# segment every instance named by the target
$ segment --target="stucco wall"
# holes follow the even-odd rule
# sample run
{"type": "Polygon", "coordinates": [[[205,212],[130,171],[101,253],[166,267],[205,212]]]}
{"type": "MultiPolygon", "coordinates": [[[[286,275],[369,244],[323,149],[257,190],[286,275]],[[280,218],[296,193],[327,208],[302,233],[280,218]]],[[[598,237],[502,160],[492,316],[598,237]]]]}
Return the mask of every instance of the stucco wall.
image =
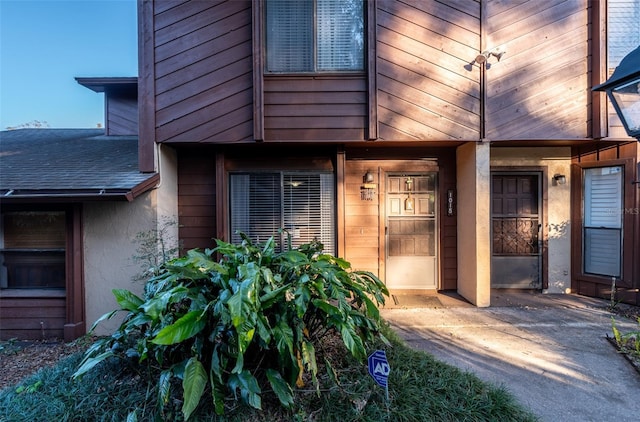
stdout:
{"type": "MultiPolygon", "coordinates": [[[[134,261],[137,245],[135,241],[136,234],[154,229],[155,221],[155,199],[156,193],[152,191],[137,198],[132,202],[98,202],[84,204],[84,254],[85,298],[87,329],[102,315],[118,307],[111,289],[127,289],[141,296],[143,289],[143,282],[134,282],[133,278],[141,271],[140,265],[134,261]]],[[[122,318],[117,318],[100,324],[96,333],[102,335],[111,333],[118,325],[122,318]]]]}
{"type": "MultiPolygon", "coordinates": [[[[168,147],[158,150],[158,165],[161,177],[159,185],[155,189],[136,198],[131,202],[102,202],[86,203],[83,208],[84,228],[84,254],[85,298],[87,330],[102,315],[118,307],[112,292],[116,288],[127,289],[142,296],[144,280],[134,280],[143,270],[142,264],[133,258],[139,255],[136,237],[139,233],[156,231],[163,233],[163,238],[169,242],[168,248],[176,248],[178,239],[177,215],[177,158],[174,150],[168,147]]],[[[124,315],[124,311],[120,317],[101,323],[95,333],[101,335],[110,334],[119,324],[124,315]]]]}
{"type": "Polygon", "coordinates": [[[477,307],[485,307],[490,305],[490,244],[490,202],[489,143],[467,143],[457,148],[457,218],[458,234],[457,238],[458,258],[458,292],[477,307]]]}
{"type": "Polygon", "coordinates": [[[570,221],[571,184],[570,177],[571,151],[569,147],[527,148],[495,148],[491,148],[491,167],[499,166],[546,167],[548,178],[542,181],[547,193],[547,208],[542,211],[547,213],[548,265],[548,293],[564,293],[569,291],[571,286],[571,262],[570,221]],[[557,184],[553,179],[553,174],[561,174],[566,176],[566,185],[557,184]]]}

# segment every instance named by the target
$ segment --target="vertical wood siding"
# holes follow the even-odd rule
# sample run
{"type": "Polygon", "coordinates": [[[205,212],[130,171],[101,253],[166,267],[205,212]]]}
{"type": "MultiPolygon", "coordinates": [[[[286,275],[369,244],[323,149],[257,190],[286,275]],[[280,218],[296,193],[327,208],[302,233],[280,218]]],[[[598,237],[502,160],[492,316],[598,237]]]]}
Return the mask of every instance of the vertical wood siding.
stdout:
{"type": "Polygon", "coordinates": [[[450,1],[416,0],[403,2],[390,0],[379,0],[377,14],[377,47],[379,137],[383,140],[397,141],[428,140],[475,140],[479,139],[480,117],[480,98],[479,69],[468,64],[478,53],[480,42],[480,5],[478,1],[468,0],[450,1]]]}
{"type": "Polygon", "coordinates": [[[252,84],[251,1],[236,0],[232,1],[202,1],[156,2],[154,9],[154,41],[156,142],[205,142],[228,143],[251,140],[253,127],[252,84]]]}
{"type": "Polygon", "coordinates": [[[183,250],[198,248],[203,249],[215,246],[213,240],[216,236],[216,211],[215,206],[216,200],[215,155],[211,150],[206,151],[201,149],[179,150],[178,157],[178,207],[179,237],[182,243],[183,250]]]}
{"type": "Polygon", "coordinates": [[[501,45],[507,52],[499,62],[492,56],[488,61],[491,65],[486,71],[486,137],[490,139],[539,139],[586,138],[590,132],[589,91],[590,78],[587,58],[589,54],[588,9],[589,2],[581,1],[548,0],[544,1],[515,1],[511,2],[493,1],[486,2],[485,33],[484,48],[490,50],[501,45]]]}

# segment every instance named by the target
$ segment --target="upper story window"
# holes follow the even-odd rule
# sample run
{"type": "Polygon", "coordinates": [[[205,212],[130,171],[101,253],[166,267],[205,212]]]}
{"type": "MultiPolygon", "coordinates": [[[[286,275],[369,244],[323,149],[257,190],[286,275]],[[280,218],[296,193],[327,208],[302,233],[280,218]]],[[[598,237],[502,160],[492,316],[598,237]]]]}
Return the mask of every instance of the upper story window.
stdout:
{"type": "MultiPolygon", "coordinates": [[[[640,0],[607,0],[607,73],[603,79],[608,79],[625,56],[636,48],[640,43],[640,0]]],[[[614,109],[609,100],[607,98],[608,110],[608,126],[609,132],[608,136],[612,138],[626,138],[627,136],[621,121],[614,109]]]]}
{"type": "Polygon", "coordinates": [[[640,0],[608,0],[608,28],[607,32],[608,50],[608,63],[609,77],[625,56],[640,45],[640,0]]]}
{"type": "Polygon", "coordinates": [[[353,72],[364,71],[364,2],[360,0],[268,0],[265,7],[266,21],[266,72],[271,73],[353,72]]]}

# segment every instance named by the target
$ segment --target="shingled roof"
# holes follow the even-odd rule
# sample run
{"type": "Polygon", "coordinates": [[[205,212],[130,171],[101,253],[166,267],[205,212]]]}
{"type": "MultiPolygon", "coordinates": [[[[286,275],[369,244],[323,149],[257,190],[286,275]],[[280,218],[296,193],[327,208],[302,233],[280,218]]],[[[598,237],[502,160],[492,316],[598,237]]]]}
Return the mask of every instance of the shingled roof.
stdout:
{"type": "Polygon", "coordinates": [[[140,194],[154,187],[159,179],[158,173],[142,173],[138,171],[138,139],[134,136],[105,136],[103,129],[21,129],[0,132],[0,202],[29,198],[78,200],[105,199],[125,199],[130,201],[140,194]]]}

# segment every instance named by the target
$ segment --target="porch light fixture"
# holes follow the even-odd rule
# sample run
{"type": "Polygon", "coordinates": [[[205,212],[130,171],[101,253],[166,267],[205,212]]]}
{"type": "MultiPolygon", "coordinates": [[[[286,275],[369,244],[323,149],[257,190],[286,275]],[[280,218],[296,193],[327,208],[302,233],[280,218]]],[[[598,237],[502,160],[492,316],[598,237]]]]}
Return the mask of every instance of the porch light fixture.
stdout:
{"type": "Polygon", "coordinates": [[[605,82],[592,88],[593,91],[605,91],[612,103],[618,116],[621,120],[627,133],[631,137],[635,137],[640,143],[640,46],[624,57],[609,79],[605,82]]]}
{"type": "Polygon", "coordinates": [[[363,182],[366,183],[374,183],[374,178],[373,174],[369,171],[367,171],[363,177],[363,182]]]}
{"type": "Polygon", "coordinates": [[[561,174],[555,174],[553,177],[553,179],[557,185],[562,185],[566,184],[566,176],[561,174]]]}
{"type": "Polygon", "coordinates": [[[363,177],[363,184],[360,188],[361,190],[361,200],[365,200],[372,201],[375,194],[375,190],[376,186],[374,176],[370,171],[367,171],[363,177]]]}

